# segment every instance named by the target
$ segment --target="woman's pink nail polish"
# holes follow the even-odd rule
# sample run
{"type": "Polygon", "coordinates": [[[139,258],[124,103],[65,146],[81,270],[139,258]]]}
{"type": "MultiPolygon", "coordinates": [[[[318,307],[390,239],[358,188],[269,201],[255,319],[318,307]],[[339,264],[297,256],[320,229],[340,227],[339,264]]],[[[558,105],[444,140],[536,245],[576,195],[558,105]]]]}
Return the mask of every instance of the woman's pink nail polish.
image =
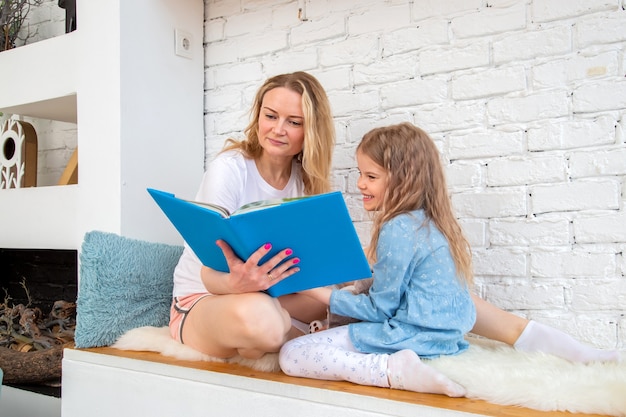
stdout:
{"type": "Polygon", "coordinates": [[[296,258],[292,260],[293,265],[294,264],[297,264],[301,261],[297,258],[296,258]]]}
{"type": "Polygon", "coordinates": [[[288,256],[292,254],[294,252],[290,249],[287,249],[285,252],[286,255],[288,256]]]}
{"type": "Polygon", "coordinates": [[[266,243],[264,246],[264,249],[268,250],[271,249],[272,245],[270,243],[266,243]]]}

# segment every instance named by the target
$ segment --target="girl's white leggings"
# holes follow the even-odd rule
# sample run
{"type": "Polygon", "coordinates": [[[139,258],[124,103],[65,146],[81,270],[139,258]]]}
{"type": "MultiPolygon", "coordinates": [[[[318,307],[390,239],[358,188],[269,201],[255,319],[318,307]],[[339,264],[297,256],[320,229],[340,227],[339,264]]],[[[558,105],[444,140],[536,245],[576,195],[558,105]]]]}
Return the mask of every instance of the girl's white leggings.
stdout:
{"type": "Polygon", "coordinates": [[[279,355],[279,360],[281,368],[287,375],[325,380],[344,380],[363,385],[368,385],[382,387],[389,387],[387,368],[388,354],[367,354],[358,352],[350,340],[347,325],[295,338],[287,342],[282,348],[279,355]]]}

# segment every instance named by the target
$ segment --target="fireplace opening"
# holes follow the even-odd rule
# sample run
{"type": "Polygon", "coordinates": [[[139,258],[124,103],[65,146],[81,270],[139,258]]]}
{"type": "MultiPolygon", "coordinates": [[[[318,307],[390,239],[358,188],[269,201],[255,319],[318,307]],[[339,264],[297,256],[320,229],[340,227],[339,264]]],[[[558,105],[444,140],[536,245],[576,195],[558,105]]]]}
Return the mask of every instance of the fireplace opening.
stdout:
{"type": "Polygon", "coordinates": [[[77,250],[39,249],[12,249],[0,248],[0,332],[0,366],[4,372],[4,385],[57,397],[61,397],[60,362],[62,355],[62,347],[66,341],[73,342],[73,329],[75,325],[75,304],[77,296],[77,250]]]}

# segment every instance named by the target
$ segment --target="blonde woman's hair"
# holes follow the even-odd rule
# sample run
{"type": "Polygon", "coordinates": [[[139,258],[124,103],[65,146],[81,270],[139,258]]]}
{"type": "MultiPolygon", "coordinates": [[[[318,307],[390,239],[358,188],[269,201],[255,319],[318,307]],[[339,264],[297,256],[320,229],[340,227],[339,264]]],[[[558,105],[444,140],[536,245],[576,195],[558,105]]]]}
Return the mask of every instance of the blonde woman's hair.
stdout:
{"type": "Polygon", "coordinates": [[[384,223],[398,215],[418,209],[424,210],[428,221],[432,221],[447,239],[457,272],[458,276],[471,285],[473,278],[471,249],[453,212],[438,149],[428,134],[421,129],[409,123],[404,123],[374,129],[366,133],[356,150],[370,158],[388,173],[388,182],[382,204],[375,216],[372,231],[372,237],[368,250],[368,256],[373,263],[376,259],[376,250],[379,234],[384,223]]]}
{"type": "Polygon", "coordinates": [[[255,97],[251,111],[251,120],[244,132],[246,136],[245,140],[239,141],[228,139],[223,151],[236,149],[241,151],[247,158],[258,159],[264,151],[259,142],[258,132],[259,120],[263,98],[268,91],[280,87],[284,87],[301,95],[304,120],[304,139],[302,152],[294,157],[302,164],[302,171],[305,193],[309,195],[323,193],[331,191],[331,171],[333,150],[335,143],[335,132],[330,104],[325,91],[317,79],[308,73],[302,72],[296,72],[274,76],[268,79],[259,89],[255,97]]]}

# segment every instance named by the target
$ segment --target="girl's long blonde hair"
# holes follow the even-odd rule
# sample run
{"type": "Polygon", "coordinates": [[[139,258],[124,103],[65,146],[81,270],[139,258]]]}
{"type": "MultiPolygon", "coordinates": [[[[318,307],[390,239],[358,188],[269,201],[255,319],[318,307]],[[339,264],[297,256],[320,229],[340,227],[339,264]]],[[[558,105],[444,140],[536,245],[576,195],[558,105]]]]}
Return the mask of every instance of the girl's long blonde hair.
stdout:
{"type": "Polygon", "coordinates": [[[448,241],[458,275],[471,285],[473,279],[471,249],[453,212],[449,196],[444,172],[442,167],[438,150],[429,135],[421,129],[409,123],[403,123],[374,129],[366,133],[356,150],[369,157],[377,164],[384,168],[388,175],[388,182],[382,204],[374,218],[371,241],[368,250],[368,256],[373,263],[376,259],[376,250],[379,234],[384,223],[398,215],[418,209],[423,209],[428,219],[441,231],[448,241]]]}
{"type": "Polygon", "coordinates": [[[256,159],[261,156],[263,149],[260,145],[258,134],[259,117],[264,96],[268,91],[280,87],[284,87],[301,95],[304,120],[304,140],[302,152],[294,157],[302,164],[302,172],[305,191],[307,195],[319,194],[331,191],[331,175],[332,155],[335,142],[335,132],[330,104],[325,91],[317,79],[308,73],[302,72],[296,72],[274,76],[270,78],[261,86],[256,95],[251,110],[251,120],[245,131],[246,138],[241,141],[228,139],[223,151],[236,149],[242,151],[246,157],[256,159]]]}

